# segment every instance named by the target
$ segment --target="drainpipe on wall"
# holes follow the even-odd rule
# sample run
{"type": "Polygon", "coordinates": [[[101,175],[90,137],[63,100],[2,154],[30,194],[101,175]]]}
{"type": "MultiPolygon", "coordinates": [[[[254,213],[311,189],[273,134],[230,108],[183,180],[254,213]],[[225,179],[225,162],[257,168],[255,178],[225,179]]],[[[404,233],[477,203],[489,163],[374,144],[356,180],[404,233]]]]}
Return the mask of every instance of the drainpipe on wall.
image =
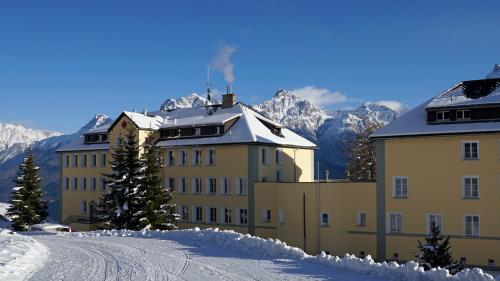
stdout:
{"type": "Polygon", "coordinates": [[[316,200],[317,210],[317,249],[318,255],[320,252],[321,238],[320,233],[321,235],[320,228],[321,224],[320,211],[320,173],[320,165],[318,160],[317,165],[317,173],[318,177],[317,182],[317,190],[316,194],[317,194],[316,200]]]}
{"type": "Polygon", "coordinates": [[[307,244],[306,227],[306,195],[304,191],[303,196],[303,229],[304,247],[304,252],[307,252],[307,244]]]}

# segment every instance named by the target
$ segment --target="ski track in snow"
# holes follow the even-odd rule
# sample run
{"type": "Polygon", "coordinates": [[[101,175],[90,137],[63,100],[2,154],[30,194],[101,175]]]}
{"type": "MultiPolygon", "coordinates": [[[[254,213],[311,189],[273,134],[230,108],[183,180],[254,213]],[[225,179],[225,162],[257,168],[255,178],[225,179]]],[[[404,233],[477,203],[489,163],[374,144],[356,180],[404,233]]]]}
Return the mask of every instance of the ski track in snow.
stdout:
{"type": "Polygon", "coordinates": [[[335,271],[323,265],[299,261],[291,259],[270,259],[255,257],[249,257],[244,254],[210,245],[201,245],[184,241],[161,240],[124,237],[71,237],[56,235],[33,235],[32,237],[45,245],[49,250],[48,262],[28,280],[89,280],[93,281],[108,280],[240,280],[333,280],[341,281],[368,280],[383,280],[368,277],[354,272],[335,271]]]}

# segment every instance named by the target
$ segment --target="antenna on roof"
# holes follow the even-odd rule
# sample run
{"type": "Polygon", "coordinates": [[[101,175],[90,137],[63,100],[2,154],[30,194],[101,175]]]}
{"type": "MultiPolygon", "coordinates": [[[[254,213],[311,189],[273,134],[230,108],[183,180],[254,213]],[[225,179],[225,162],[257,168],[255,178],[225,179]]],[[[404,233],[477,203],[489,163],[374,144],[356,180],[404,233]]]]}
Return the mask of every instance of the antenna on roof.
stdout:
{"type": "Polygon", "coordinates": [[[210,101],[211,101],[211,90],[210,73],[210,67],[208,64],[207,69],[207,81],[206,85],[207,89],[207,100],[210,101]]]}

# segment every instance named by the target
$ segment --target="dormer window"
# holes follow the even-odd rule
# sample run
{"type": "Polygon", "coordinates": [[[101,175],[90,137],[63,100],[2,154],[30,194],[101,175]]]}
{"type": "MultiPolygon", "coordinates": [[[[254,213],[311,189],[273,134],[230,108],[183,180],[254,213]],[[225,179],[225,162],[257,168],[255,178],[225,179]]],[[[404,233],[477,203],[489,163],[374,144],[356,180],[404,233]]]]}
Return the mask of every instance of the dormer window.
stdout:
{"type": "Polygon", "coordinates": [[[194,128],[194,135],[197,136],[201,135],[201,128],[194,128]]]}
{"type": "Polygon", "coordinates": [[[436,114],[436,121],[449,121],[450,119],[450,112],[448,111],[438,111],[436,114]]]}
{"type": "Polygon", "coordinates": [[[456,119],[459,120],[469,120],[470,118],[470,110],[457,110],[456,113],[456,119]]]}
{"type": "Polygon", "coordinates": [[[108,142],[108,135],[106,134],[89,134],[84,136],[84,143],[88,144],[97,143],[103,143],[108,142]]]}

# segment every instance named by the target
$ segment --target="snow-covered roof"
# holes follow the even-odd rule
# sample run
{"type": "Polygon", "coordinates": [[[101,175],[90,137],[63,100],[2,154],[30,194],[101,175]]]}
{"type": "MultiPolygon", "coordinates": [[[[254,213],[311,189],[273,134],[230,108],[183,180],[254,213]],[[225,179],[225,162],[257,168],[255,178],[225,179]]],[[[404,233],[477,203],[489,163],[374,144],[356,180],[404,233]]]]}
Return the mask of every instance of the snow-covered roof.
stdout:
{"type": "Polygon", "coordinates": [[[202,114],[200,114],[182,118],[177,119],[176,117],[172,118],[173,117],[165,118],[163,124],[159,127],[163,128],[186,127],[194,126],[213,125],[221,125],[228,121],[238,117],[242,115],[241,113],[233,113],[229,112],[225,113],[209,115],[208,116],[203,112],[198,112],[202,114]]]}
{"type": "Polygon", "coordinates": [[[487,81],[491,83],[495,83],[500,84],[500,81],[485,79],[486,80],[470,81],[465,81],[457,84],[450,89],[438,95],[430,101],[426,107],[427,109],[438,108],[453,106],[453,107],[475,105],[489,104],[493,104],[500,103],[500,87],[498,87],[492,91],[492,92],[485,96],[477,98],[471,98],[467,96],[464,90],[464,86],[468,83],[472,82],[477,83],[481,83],[481,81],[487,81]]]}
{"type": "Polygon", "coordinates": [[[315,148],[316,145],[288,129],[282,128],[281,131],[282,136],[275,135],[263,122],[266,122],[280,128],[283,126],[262,116],[250,108],[240,103],[228,108],[220,108],[210,115],[207,112],[204,108],[192,109],[180,109],[167,113],[171,119],[174,116],[179,117],[177,122],[184,122],[181,117],[185,116],[185,121],[196,121],[195,123],[204,118],[211,120],[216,120],[220,121],[240,117],[225,134],[221,136],[214,136],[208,137],[165,140],[158,142],[157,146],[167,147],[189,145],[224,144],[233,143],[264,143],[277,145],[315,148]]]}
{"type": "Polygon", "coordinates": [[[160,116],[149,116],[142,113],[124,111],[123,114],[124,114],[141,129],[150,129],[157,130],[162,123],[163,118],[160,116]]]}
{"type": "Polygon", "coordinates": [[[404,136],[432,135],[447,134],[471,133],[488,132],[500,132],[500,122],[480,122],[458,123],[434,124],[427,124],[427,116],[426,107],[432,99],[418,106],[388,125],[378,130],[370,136],[373,138],[384,138],[404,136]]]}
{"type": "Polygon", "coordinates": [[[84,144],[84,140],[82,136],[73,140],[64,146],[56,150],[56,152],[61,152],[80,151],[84,151],[103,150],[108,150],[109,148],[109,143],[102,143],[84,144]]]}
{"type": "Polygon", "coordinates": [[[111,124],[108,123],[108,124],[97,127],[89,130],[84,133],[86,134],[90,134],[101,133],[105,133],[107,132],[111,125],[111,124]]]}

